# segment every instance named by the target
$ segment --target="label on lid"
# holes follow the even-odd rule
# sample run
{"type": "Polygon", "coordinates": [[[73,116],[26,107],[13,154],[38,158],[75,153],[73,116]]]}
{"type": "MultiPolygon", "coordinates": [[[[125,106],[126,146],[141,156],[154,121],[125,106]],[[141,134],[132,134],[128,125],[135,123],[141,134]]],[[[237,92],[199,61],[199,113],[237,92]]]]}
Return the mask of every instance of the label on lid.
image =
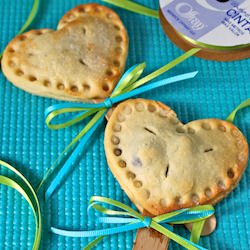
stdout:
{"type": "Polygon", "coordinates": [[[230,47],[250,44],[250,0],[160,0],[160,8],[165,18],[178,32],[195,41],[205,44],[215,46],[230,47]]]}

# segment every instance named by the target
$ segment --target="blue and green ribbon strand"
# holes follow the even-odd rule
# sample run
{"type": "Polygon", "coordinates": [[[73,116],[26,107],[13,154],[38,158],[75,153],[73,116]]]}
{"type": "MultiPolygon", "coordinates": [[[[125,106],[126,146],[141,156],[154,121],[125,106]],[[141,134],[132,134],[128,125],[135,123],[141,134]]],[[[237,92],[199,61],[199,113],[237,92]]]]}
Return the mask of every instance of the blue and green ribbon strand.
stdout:
{"type": "Polygon", "coordinates": [[[122,77],[109,98],[100,103],[67,103],[50,106],[45,112],[47,126],[51,129],[56,130],[66,128],[82,121],[88,117],[93,116],[89,122],[80,132],[59,156],[52,166],[49,169],[45,175],[38,188],[45,187],[45,200],[48,200],[65,179],[73,168],[75,162],[78,158],[79,154],[81,154],[94,133],[103,121],[108,110],[115,104],[122,101],[156,88],[176,82],[181,81],[195,77],[198,72],[194,72],[183,74],[162,80],[145,85],[145,84],[179,64],[199,51],[199,49],[192,49],[154,72],[142,78],[140,78],[145,68],[145,63],[136,65],[129,69],[122,77]],[[56,123],[54,121],[64,115],[68,116],[56,123]],[[64,158],[66,154],[67,154],[68,158],[64,158]],[[70,155],[69,153],[71,149],[72,153],[70,155]],[[64,163],[61,162],[64,159],[64,163]]]}
{"type": "Polygon", "coordinates": [[[1,160],[0,161],[0,166],[10,171],[12,175],[13,174],[18,178],[11,178],[1,175],[0,176],[0,184],[4,185],[16,190],[17,191],[23,196],[28,203],[32,210],[35,218],[36,228],[35,237],[32,250],[38,250],[40,245],[42,229],[42,223],[40,207],[39,201],[35,191],[34,190],[32,186],[26,178],[16,169],[7,163],[1,160]]]}
{"type": "Polygon", "coordinates": [[[157,216],[153,217],[153,218],[145,216],[128,206],[118,201],[108,198],[97,196],[93,196],[90,201],[89,209],[93,208],[103,214],[111,216],[111,217],[90,218],[100,223],[107,224],[118,224],[120,225],[109,228],[87,231],[72,231],[60,229],[54,227],[50,227],[52,232],[58,235],[69,237],[98,237],[83,249],[88,250],[95,246],[106,236],[143,228],[151,228],[170,238],[172,240],[189,250],[206,250],[197,244],[199,241],[201,233],[205,220],[214,214],[214,208],[210,205],[206,205],[183,209],[157,216]],[[190,241],[174,233],[172,228],[169,224],[175,225],[178,224],[183,224],[187,223],[194,223],[190,241]],[[102,206],[102,204],[110,205],[120,210],[113,210],[102,206]]]}
{"type": "MultiPolygon", "coordinates": [[[[21,34],[27,30],[30,26],[34,20],[38,12],[40,4],[40,0],[34,0],[33,3],[33,5],[30,12],[28,17],[23,25],[17,34],[17,35],[21,34]]],[[[2,51],[0,54],[0,60],[1,60],[3,53],[2,51]]]]}

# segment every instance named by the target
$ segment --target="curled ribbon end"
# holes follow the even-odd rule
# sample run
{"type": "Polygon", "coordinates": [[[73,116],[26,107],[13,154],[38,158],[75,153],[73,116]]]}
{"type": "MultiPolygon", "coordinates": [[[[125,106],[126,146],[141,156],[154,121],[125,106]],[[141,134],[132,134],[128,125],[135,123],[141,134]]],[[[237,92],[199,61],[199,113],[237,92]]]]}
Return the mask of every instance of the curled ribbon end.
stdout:
{"type": "Polygon", "coordinates": [[[195,71],[193,72],[194,76],[195,77],[199,72],[200,71],[195,71]]]}

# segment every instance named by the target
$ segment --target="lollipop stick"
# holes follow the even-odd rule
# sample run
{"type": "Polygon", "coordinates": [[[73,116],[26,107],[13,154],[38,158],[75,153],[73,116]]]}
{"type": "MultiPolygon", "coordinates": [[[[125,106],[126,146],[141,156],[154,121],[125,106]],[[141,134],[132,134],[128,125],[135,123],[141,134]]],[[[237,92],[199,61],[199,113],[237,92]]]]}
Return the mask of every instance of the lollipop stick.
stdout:
{"type": "MultiPolygon", "coordinates": [[[[134,243],[133,250],[164,250],[168,249],[168,247],[170,240],[168,237],[162,234],[151,228],[145,228],[137,230],[136,239],[134,243]]],[[[152,216],[149,212],[145,210],[136,204],[135,204],[137,207],[139,211],[141,211],[144,216],[152,216]]]]}
{"type": "Polygon", "coordinates": [[[134,243],[133,250],[164,250],[168,249],[168,247],[170,239],[166,236],[154,230],[155,229],[143,228],[145,229],[140,229],[138,230],[136,235],[136,239],[134,243]]]}

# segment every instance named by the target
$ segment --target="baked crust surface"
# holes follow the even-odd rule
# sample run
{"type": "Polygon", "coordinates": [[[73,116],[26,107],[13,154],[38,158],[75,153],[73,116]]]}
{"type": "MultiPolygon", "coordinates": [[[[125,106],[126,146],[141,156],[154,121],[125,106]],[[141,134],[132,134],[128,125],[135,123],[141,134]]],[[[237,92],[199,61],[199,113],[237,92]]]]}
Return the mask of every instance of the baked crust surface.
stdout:
{"type": "Polygon", "coordinates": [[[117,14],[109,8],[96,4],[86,4],[75,7],[64,15],[58,25],[58,31],[48,29],[32,30],[16,37],[9,43],[4,52],[2,60],[2,69],[8,80],[18,87],[33,94],[59,99],[74,101],[83,101],[108,97],[118,81],[124,69],[126,61],[128,49],[128,39],[127,32],[122,22],[117,14]]]}
{"type": "Polygon", "coordinates": [[[105,151],[109,167],[126,193],[141,211],[145,210],[154,216],[182,208],[195,206],[201,204],[215,204],[229,194],[237,185],[247,165],[248,157],[248,145],[242,133],[232,124],[222,120],[210,119],[196,120],[184,125],[178,119],[175,112],[163,104],[155,101],[140,99],[131,99],[118,105],[113,112],[107,125],[105,133],[105,151]]]}

